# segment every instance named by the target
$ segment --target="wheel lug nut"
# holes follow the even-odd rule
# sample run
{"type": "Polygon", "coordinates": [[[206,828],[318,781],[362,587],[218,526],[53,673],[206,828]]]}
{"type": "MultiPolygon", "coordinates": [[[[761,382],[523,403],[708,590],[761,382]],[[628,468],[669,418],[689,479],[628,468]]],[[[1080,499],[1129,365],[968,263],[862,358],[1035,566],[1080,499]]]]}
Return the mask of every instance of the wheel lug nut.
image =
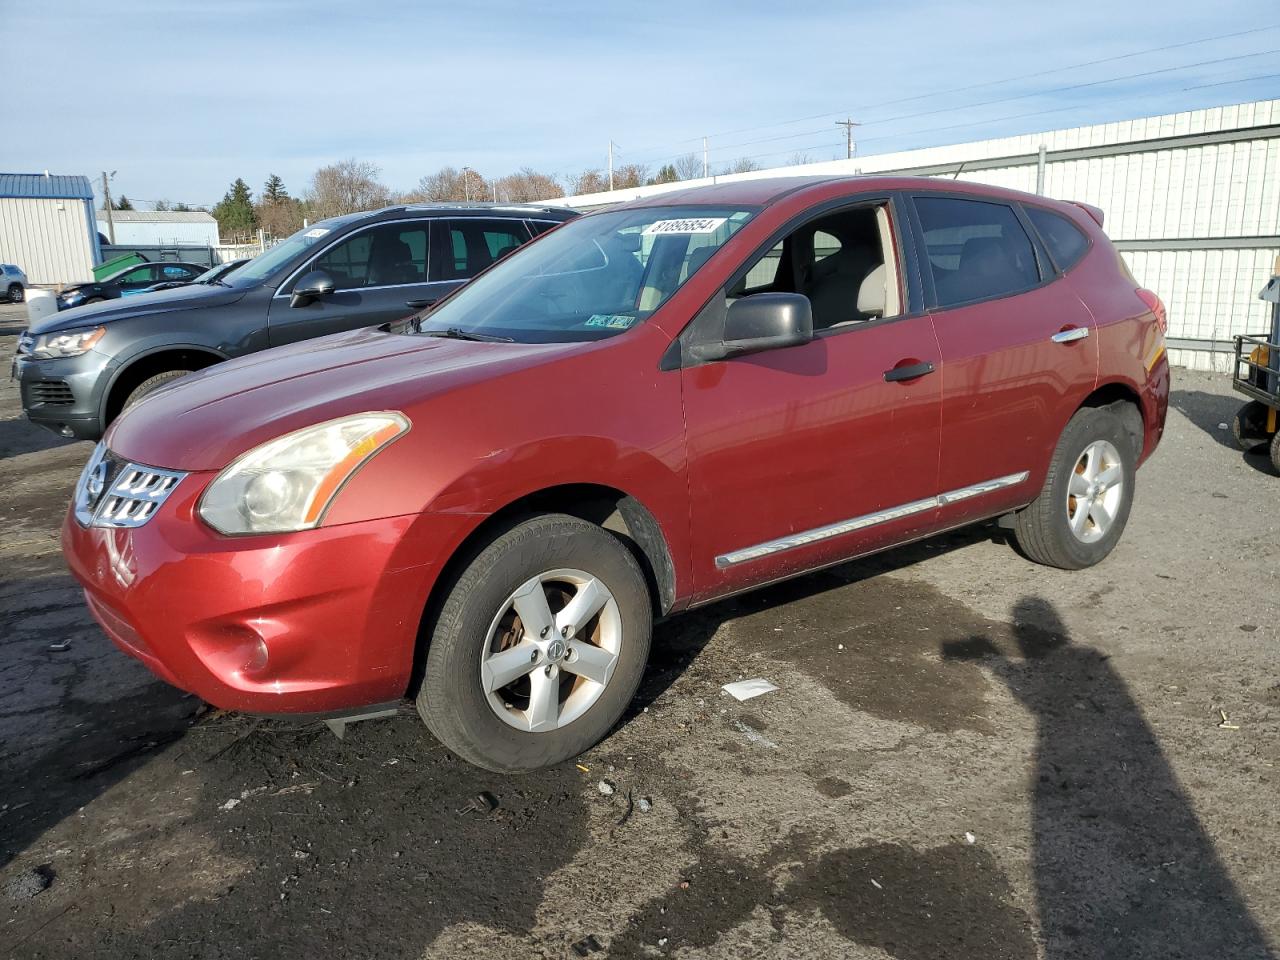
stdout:
{"type": "Polygon", "coordinates": [[[567,639],[572,633],[571,627],[565,626],[561,631],[562,636],[567,639]]]}
{"type": "Polygon", "coordinates": [[[540,638],[545,639],[549,633],[551,628],[548,626],[544,626],[540,633],[540,638]]]}
{"type": "Polygon", "coordinates": [[[539,655],[538,650],[531,651],[530,662],[532,663],[536,663],[538,659],[539,655]]]}

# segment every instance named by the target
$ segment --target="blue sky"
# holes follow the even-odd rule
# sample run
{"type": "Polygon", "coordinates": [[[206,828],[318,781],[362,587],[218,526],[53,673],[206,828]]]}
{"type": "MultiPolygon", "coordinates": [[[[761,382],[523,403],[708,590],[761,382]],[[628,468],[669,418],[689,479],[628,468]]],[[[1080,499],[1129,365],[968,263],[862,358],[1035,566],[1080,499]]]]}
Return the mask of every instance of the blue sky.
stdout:
{"type": "Polygon", "coordinates": [[[1088,1],[1056,4],[923,2],[867,3],[694,0],[621,3],[496,0],[448,4],[402,0],[221,0],[209,4],[173,0],[0,0],[4,39],[0,85],[19,118],[0,139],[0,170],[88,174],[117,169],[113,193],[211,205],[239,175],[257,192],[269,172],[281,174],[292,193],[301,194],[316,167],[351,156],[377,163],[387,186],[402,191],[443,165],[470,165],[490,177],[527,165],[558,174],[604,167],[609,139],[620,145],[619,160],[657,165],[700,146],[700,136],[710,134],[712,167],[749,154],[764,166],[784,164],[798,150],[817,160],[843,155],[843,133],[833,120],[846,112],[864,124],[857,132],[861,153],[876,153],[1280,96],[1280,9],[1272,2],[1168,0],[1158,4],[1088,1]],[[1053,73],[1057,68],[1273,25],[1278,28],[1053,73]],[[1018,76],[1014,82],[959,89],[1018,76]]]}

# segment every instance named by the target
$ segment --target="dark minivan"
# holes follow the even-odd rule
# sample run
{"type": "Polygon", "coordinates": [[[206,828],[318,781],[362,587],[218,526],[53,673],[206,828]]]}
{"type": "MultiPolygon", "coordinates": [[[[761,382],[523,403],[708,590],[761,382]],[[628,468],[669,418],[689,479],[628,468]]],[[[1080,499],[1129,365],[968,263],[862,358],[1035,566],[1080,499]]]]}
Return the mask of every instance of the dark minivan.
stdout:
{"type": "Polygon", "coordinates": [[[392,321],[429,306],[514,249],[577,214],[568,209],[536,205],[467,204],[398,206],[329,219],[300,231],[212,285],[194,285],[156,292],[143,297],[67,310],[34,323],[20,338],[13,366],[27,418],[63,436],[97,440],[125,407],[167,382],[226,359],[309,338],[392,321]]]}

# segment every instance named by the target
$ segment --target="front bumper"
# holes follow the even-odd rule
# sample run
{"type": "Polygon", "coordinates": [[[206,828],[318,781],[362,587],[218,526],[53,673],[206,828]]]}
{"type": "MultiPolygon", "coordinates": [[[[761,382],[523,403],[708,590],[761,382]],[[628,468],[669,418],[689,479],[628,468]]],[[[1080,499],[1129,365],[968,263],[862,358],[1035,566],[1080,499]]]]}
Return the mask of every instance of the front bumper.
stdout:
{"type": "Polygon", "coordinates": [[[224,537],[207,528],[194,514],[198,496],[214,474],[190,474],[150,521],[136,529],[85,528],[69,513],[63,525],[63,552],[72,572],[83,586],[90,610],[114,642],[164,680],[219,707],[267,715],[342,711],[401,698],[408,688],[422,611],[441,564],[475,520],[465,515],[406,516],[325,527],[287,535],[224,537]]]}
{"type": "Polygon", "coordinates": [[[89,350],[79,356],[53,359],[34,359],[24,354],[15,355],[11,371],[12,377],[17,380],[23,409],[28,419],[64,437],[95,440],[102,435],[101,412],[102,393],[116,364],[111,357],[89,350]]]}

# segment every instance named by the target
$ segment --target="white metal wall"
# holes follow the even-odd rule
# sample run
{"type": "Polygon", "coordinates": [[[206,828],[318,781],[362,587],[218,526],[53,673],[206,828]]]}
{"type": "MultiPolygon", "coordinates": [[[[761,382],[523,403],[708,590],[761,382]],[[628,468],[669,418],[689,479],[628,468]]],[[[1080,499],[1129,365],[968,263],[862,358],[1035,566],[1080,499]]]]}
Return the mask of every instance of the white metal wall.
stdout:
{"type": "Polygon", "coordinates": [[[562,199],[569,205],[588,208],[704,183],[784,176],[910,173],[986,183],[1035,193],[1039,177],[1038,151],[1044,147],[1043,193],[1054,198],[1087,202],[1104,210],[1108,235],[1117,242],[1137,281],[1160,294],[1169,309],[1171,339],[1202,341],[1193,349],[1169,351],[1175,362],[1206,369],[1228,369],[1227,348],[1234,334],[1265,330],[1268,309],[1255,297],[1270,275],[1280,248],[1280,100],[1268,100],[1119,122],[797,166],[562,199]],[[1167,138],[1221,141],[1170,143],[1167,138]],[[1064,152],[1105,155],[1054,157],[1064,152]]]}
{"type": "Polygon", "coordinates": [[[0,198],[0,262],[14,263],[21,267],[33,285],[62,285],[91,279],[94,255],[86,201],[79,199],[23,198],[0,198]]]}
{"type": "MultiPolygon", "coordinates": [[[[114,246],[139,245],[191,245],[214,246],[219,244],[218,227],[217,222],[123,221],[115,220],[114,225],[114,246]]],[[[99,229],[105,234],[108,230],[105,213],[98,216],[99,229]]]]}

